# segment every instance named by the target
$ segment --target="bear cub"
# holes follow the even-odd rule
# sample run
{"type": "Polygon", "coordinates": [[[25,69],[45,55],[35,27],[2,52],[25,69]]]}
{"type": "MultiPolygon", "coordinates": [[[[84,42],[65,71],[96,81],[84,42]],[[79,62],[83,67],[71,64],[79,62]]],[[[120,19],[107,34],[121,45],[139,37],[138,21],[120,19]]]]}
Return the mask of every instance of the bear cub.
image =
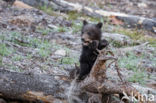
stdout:
{"type": "Polygon", "coordinates": [[[96,24],[92,24],[87,22],[87,20],[86,22],[84,19],[83,24],[81,31],[81,35],[82,47],[82,54],[81,52],[79,63],[80,61],[80,72],[79,70],[78,74],[79,72],[77,80],[78,78],[78,80],[82,80],[90,73],[92,66],[93,66],[96,59],[98,55],[98,51],[96,50],[101,50],[106,47],[107,47],[108,43],[108,41],[104,39],[105,40],[101,40],[102,33],[101,30],[103,24],[100,22],[96,24]]]}

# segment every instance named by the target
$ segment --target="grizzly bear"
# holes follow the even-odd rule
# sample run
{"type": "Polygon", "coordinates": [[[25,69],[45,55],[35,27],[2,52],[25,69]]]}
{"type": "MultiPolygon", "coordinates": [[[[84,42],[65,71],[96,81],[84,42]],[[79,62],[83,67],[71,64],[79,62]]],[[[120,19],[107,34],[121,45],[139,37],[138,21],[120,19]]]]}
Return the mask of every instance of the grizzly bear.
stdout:
{"type": "Polygon", "coordinates": [[[80,61],[80,69],[77,80],[82,80],[89,74],[94,63],[98,55],[98,51],[96,50],[100,50],[106,47],[107,47],[108,43],[108,41],[104,39],[105,40],[101,40],[102,34],[101,29],[103,24],[100,22],[96,24],[94,24],[88,23],[88,22],[84,20],[83,23],[83,25],[81,31],[81,35],[82,47],[82,51],[81,53],[79,63],[80,61]]]}

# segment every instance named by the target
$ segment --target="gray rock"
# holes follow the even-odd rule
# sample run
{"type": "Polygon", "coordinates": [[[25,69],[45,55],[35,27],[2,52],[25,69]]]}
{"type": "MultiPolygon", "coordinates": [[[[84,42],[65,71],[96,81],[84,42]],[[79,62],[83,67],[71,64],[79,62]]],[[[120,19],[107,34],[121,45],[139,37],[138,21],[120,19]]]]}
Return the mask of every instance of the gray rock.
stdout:
{"type": "Polygon", "coordinates": [[[147,71],[153,73],[151,72],[156,72],[156,64],[152,62],[150,61],[152,60],[148,60],[147,59],[140,61],[139,65],[141,68],[146,70],[147,71]]]}
{"type": "Polygon", "coordinates": [[[103,39],[107,39],[111,41],[115,41],[120,43],[122,45],[128,44],[129,45],[133,44],[133,40],[131,39],[129,39],[131,38],[127,36],[122,34],[116,34],[118,33],[114,34],[116,33],[112,34],[114,33],[104,33],[102,34],[103,38],[102,36],[103,39]]]}
{"type": "Polygon", "coordinates": [[[142,2],[143,3],[138,3],[138,7],[143,8],[147,8],[148,7],[147,4],[142,2]]]}
{"type": "Polygon", "coordinates": [[[54,52],[55,55],[64,56],[66,55],[66,51],[63,49],[58,49],[60,50],[56,50],[55,54],[54,52]]]}

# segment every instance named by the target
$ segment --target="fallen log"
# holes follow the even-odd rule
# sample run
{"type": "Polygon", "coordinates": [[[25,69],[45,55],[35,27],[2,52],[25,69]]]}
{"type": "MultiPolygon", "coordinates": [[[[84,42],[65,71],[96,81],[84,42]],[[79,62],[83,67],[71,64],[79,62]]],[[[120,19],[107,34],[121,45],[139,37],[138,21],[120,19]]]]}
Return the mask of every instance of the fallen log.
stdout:
{"type": "Polygon", "coordinates": [[[13,4],[15,6],[21,8],[29,9],[33,9],[34,8],[20,1],[16,0],[13,4]]]}
{"type": "Polygon", "coordinates": [[[110,21],[114,21],[115,24],[123,25],[124,27],[133,28],[144,29],[149,31],[156,32],[156,21],[153,19],[146,18],[132,15],[129,15],[121,13],[107,11],[100,9],[93,9],[93,8],[78,4],[79,3],[74,3],[68,2],[64,0],[48,0],[51,2],[49,2],[46,0],[34,0],[32,1],[36,3],[33,3],[28,0],[21,0],[24,2],[30,5],[35,6],[40,6],[41,4],[43,5],[47,5],[55,10],[58,10],[62,12],[77,12],[82,13],[89,16],[98,18],[107,17],[108,17],[110,21]]]}
{"type": "MultiPolygon", "coordinates": [[[[126,93],[126,96],[132,96],[134,93],[135,98],[139,98],[138,99],[141,97],[141,93],[133,87],[130,83],[126,82],[120,73],[119,68],[117,65],[117,58],[114,58],[114,56],[112,52],[110,51],[105,50],[105,51],[99,55],[91,71],[90,75],[81,82],[79,83],[78,84],[82,91],[83,90],[96,94],[101,94],[100,96],[102,97],[100,102],[102,103],[108,101],[107,103],[111,103],[109,96],[114,94],[125,95],[126,93]],[[108,68],[106,65],[106,63],[108,60],[112,60],[114,61],[110,63],[115,63],[115,67],[117,71],[119,77],[121,81],[109,80],[109,78],[107,78],[106,72],[108,68]],[[108,54],[109,53],[113,56],[108,56],[108,54]],[[103,99],[102,98],[105,98],[103,102],[103,99]]],[[[141,100],[139,100],[139,103],[145,103],[147,102],[144,98],[141,100]]],[[[99,96],[98,98],[100,98],[99,96]]]]}
{"type": "Polygon", "coordinates": [[[1,69],[0,70],[0,97],[6,99],[6,100],[9,99],[23,101],[35,101],[33,102],[41,101],[45,103],[53,103],[53,100],[54,102],[56,98],[64,97],[63,96],[59,96],[63,93],[63,91],[60,87],[60,86],[59,82],[55,79],[54,80],[54,76],[50,76],[45,74],[37,74],[25,73],[11,72],[7,70],[1,69]]]}

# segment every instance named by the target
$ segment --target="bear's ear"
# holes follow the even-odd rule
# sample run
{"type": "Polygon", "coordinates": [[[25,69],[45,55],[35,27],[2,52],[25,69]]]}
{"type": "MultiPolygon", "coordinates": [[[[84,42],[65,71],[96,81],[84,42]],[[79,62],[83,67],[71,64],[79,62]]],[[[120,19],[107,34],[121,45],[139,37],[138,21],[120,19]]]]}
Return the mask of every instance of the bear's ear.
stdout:
{"type": "Polygon", "coordinates": [[[85,20],[83,20],[83,25],[85,25],[89,23],[85,20]]]}
{"type": "Polygon", "coordinates": [[[96,27],[100,29],[101,29],[103,24],[101,23],[103,22],[98,22],[100,23],[96,24],[96,27]]]}

